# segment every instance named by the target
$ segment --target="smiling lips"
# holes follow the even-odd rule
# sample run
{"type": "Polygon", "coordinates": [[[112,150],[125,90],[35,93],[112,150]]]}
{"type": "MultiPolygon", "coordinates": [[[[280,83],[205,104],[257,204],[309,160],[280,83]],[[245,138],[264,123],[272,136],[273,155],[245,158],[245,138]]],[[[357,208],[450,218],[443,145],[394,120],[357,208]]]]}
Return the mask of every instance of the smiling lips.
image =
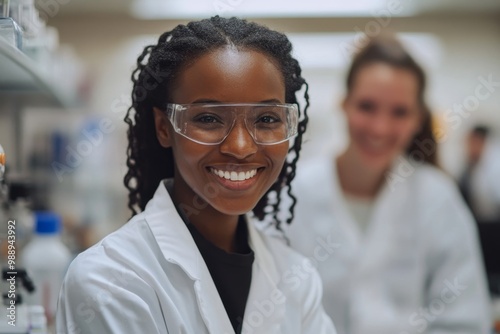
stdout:
{"type": "Polygon", "coordinates": [[[387,151],[387,150],[389,147],[390,146],[382,142],[365,142],[364,145],[364,147],[372,152],[378,153],[387,151]]]}
{"type": "Polygon", "coordinates": [[[227,171],[219,170],[214,168],[210,168],[210,171],[221,178],[232,181],[243,181],[248,180],[254,177],[257,173],[257,169],[253,169],[245,172],[227,171]]]}

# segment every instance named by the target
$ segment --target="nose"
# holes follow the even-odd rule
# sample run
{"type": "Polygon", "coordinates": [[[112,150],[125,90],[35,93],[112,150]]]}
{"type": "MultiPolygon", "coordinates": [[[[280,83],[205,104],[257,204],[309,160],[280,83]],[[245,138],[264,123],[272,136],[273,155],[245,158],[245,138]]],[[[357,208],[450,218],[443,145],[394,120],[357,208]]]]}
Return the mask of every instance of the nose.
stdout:
{"type": "Polygon", "coordinates": [[[242,120],[236,122],[236,123],[228,135],[225,139],[220,145],[220,149],[221,153],[234,157],[238,159],[244,159],[256,153],[258,149],[258,147],[242,120]]]}
{"type": "Polygon", "coordinates": [[[371,126],[370,127],[372,131],[372,133],[378,136],[384,136],[389,134],[392,127],[392,123],[391,125],[392,120],[391,119],[387,113],[378,113],[372,118],[371,122],[371,126]]]}

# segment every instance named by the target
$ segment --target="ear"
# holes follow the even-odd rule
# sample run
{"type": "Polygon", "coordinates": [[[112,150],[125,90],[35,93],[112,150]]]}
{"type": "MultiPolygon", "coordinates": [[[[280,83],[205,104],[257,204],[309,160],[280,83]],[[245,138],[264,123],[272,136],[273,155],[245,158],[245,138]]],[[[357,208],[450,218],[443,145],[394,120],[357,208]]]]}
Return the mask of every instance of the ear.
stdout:
{"type": "Polygon", "coordinates": [[[170,124],[164,112],[156,107],[153,107],[155,127],[156,133],[157,138],[161,146],[165,148],[171,147],[172,143],[171,142],[171,129],[170,124]]]}
{"type": "Polygon", "coordinates": [[[346,111],[346,109],[348,101],[348,96],[346,95],[342,100],[340,104],[341,108],[345,113],[346,111]]]}

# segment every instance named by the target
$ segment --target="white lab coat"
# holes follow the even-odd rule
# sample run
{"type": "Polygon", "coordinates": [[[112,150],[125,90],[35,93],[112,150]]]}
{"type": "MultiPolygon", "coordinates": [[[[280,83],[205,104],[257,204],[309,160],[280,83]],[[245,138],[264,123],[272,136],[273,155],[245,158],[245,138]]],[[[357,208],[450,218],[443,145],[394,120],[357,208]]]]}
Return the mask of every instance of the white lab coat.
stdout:
{"type": "MultiPolygon", "coordinates": [[[[153,334],[158,333],[181,334],[201,334],[205,333],[222,334],[234,332],[216,288],[204,261],[187,227],[175,209],[165,185],[162,182],[143,213],[137,215],[121,228],[78,256],[70,266],[60,293],[57,317],[57,333],[84,333],[153,334]]],[[[276,240],[266,237],[249,224],[249,245],[255,253],[250,290],[244,317],[243,333],[296,333],[324,334],[336,333],[331,320],[326,314],[321,304],[322,286],[317,272],[306,259],[276,240]]]]}
{"type": "Polygon", "coordinates": [[[401,158],[387,178],[386,184],[376,199],[369,224],[365,233],[353,219],[343,198],[333,158],[329,156],[300,167],[292,189],[298,198],[294,221],[286,230],[291,246],[311,258],[316,265],[324,284],[323,306],[333,320],[339,334],[348,334],[465,333],[475,334],[487,333],[491,324],[488,295],[474,222],[451,180],[437,169],[426,165],[412,167],[401,158]]]}

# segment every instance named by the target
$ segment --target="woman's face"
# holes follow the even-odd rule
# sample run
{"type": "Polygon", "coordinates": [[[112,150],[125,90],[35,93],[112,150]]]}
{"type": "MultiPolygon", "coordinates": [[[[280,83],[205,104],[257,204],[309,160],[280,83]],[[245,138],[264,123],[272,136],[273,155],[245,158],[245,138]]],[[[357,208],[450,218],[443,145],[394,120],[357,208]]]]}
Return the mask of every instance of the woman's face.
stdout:
{"type": "MultiPolygon", "coordinates": [[[[259,145],[255,143],[245,126],[243,121],[240,117],[223,143],[215,145],[205,145],[194,142],[174,132],[170,123],[162,117],[162,129],[157,128],[158,138],[163,146],[172,148],[175,160],[174,199],[188,206],[191,214],[209,208],[228,215],[239,215],[250,211],[276,180],[281,170],[289,148],[289,142],[272,145],[259,145]],[[232,181],[218,175],[220,171],[227,172],[245,173],[245,177],[251,177],[242,181],[232,181]]],[[[228,47],[224,47],[202,56],[178,74],[172,94],[172,103],[187,104],[208,102],[213,103],[285,103],[285,88],[283,74],[268,57],[259,52],[228,47]]],[[[155,109],[155,118],[158,124],[160,118],[155,109]]]]}
{"type": "Polygon", "coordinates": [[[419,108],[418,97],[418,82],[416,76],[408,70],[396,68],[382,63],[375,63],[360,68],[355,75],[352,87],[343,105],[347,118],[350,140],[349,149],[355,153],[361,163],[373,169],[382,170],[389,168],[393,160],[405,151],[415,134],[419,131],[422,120],[422,113],[419,108]]]}

